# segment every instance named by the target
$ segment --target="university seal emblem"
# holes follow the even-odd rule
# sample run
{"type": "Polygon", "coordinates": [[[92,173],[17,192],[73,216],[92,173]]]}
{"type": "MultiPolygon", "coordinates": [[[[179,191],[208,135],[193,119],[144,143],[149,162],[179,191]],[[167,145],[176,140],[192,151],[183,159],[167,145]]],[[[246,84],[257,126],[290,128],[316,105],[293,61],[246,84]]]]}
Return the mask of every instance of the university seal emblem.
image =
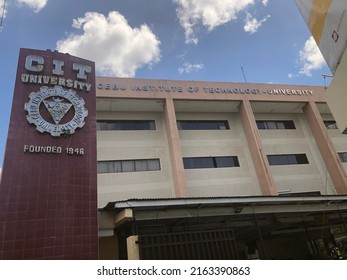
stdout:
{"type": "Polygon", "coordinates": [[[37,130],[42,133],[46,132],[57,138],[62,135],[69,135],[75,133],[76,128],[82,128],[85,123],[85,119],[88,115],[88,110],[84,107],[85,103],[83,99],[77,95],[73,89],[66,90],[60,86],[55,86],[51,88],[44,86],[37,92],[33,92],[29,94],[30,101],[25,104],[24,109],[28,113],[26,117],[29,123],[35,125],[37,130]]]}

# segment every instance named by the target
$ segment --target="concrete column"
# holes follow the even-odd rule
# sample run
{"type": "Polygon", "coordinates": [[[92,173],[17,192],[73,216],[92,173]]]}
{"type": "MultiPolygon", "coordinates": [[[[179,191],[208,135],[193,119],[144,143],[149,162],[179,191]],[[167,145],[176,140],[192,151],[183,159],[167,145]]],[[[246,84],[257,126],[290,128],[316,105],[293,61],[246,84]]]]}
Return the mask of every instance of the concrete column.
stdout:
{"type": "Polygon", "coordinates": [[[167,133],[171,162],[173,179],[174,183],[176,197],[187,197],[187,189],[186,185],[185,172],[184,168],[180,142],[179,135],[177,127],[176,117],[173,99],[167,98],[165,105],[165,118],[167,133]]]}
{"type": "Polygon", "coordinates": [[[129,236],[126,241],[127,241],[127,246],[128,260],[140,260],[139,247],[137,243],[138,239],[138,238],[137,234],[136,236],[129,236]]]}
{"type": "Polygon", "coordinates": [[[277,191],[267,158],[263,148],[258,130],[253,112],[249,100],[243,100],[239,106],[239,110],[242,123],[245,134],[247,139],[248,145],[258,179],[259,184],[261,189],[262,195],[278,195],[277,191]]]}
{"type": "Polygon", "coordinates": [[[338,155],[330,138],[327,133],[327,129],[324,124],[320,113],[315,103],[314,102],[310,102],[305,105],[303,109],[306,120],[308,123],[320,153],[322,157],[328,172],[334,185],[337,194],[347,194],[347,176],[343,166],[341,162],[338,157],[338,155]]]}

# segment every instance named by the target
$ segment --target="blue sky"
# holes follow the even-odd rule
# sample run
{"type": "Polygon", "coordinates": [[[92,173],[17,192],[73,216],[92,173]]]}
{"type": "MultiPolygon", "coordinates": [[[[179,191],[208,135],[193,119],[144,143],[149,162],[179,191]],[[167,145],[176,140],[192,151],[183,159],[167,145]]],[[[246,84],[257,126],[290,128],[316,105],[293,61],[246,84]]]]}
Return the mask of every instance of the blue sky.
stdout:
{"type": "Polygon", "coordinates": [[[7,0],[4,11],[4,0],[0,0],[0,14],[4,15],[0,35],[0,52],[1,56],[0,79],[0,91],[1,95],[0,110],[1,123],[0,130],[0,166],[1,168],[8,128],[18,56],[20,48],[53,49],[95,61],[97,69],[97,75],[127,77],[161,79],[244,82],[244,78],[250,83],[294,84],[323,86],[330,83],[330,79],[323,79],[322,74],[331,74],[293,0],[107,0],[7,0]]]}

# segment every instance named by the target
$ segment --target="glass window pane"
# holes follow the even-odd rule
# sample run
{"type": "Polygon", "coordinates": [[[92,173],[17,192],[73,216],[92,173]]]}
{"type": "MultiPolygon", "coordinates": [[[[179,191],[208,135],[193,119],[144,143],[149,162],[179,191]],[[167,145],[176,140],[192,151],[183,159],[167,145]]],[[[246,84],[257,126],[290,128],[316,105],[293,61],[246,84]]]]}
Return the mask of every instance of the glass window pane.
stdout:
{"type": "Polygon", "coordinates": [[[267,121],[266,125],[267,123],[267,128],[270,129],[277,129],[276,124],[276,122],[272,121],[267,121]]]}
{"type": "Polygon", "coordinates": [[[129,123],[129,127],[133,130],[142,130],[147,129],[144,127],[148,126],[146,122],[136,121],[138,122],[134,121],[129,123]]]}
{"type": "Polygon", "coordinates": [[[177,125],[178,129],[183,130],[222,130],[229,129],[229,126],[227,121],[213,120],[179,120],[178,122],[177,120],[177,125]]]}
{"type": "Polygon", "coordinates": [[[203,162],[202,158],[193,158],[193,168],[203,168],[203,162]]]}
{"type": "Polygon", "coordinates": [[[267,155],[267,160],[268,158],[269,165],[276,165],[275,158],[273,155],[267,155]]]}
{"type": "Polygon", "coordinates": [[[190,130],[194,130],[198,128],[197,123],[192,121],[189,121],[185,123],[185,129],[190,130]]]}
{"type": "Polygon", "coordinates": [[[227,157],[217,157],[215,158],[216,162],[216,167],[232,167],[236,166],[234,161],[234,157],[229,156],[227,157]]]}
{"type": "Polygon", "coordinates": [[[285,129],[285,127],[284,122],[280,121],[279,121],[277,122],[276,123],[277,129],[285,129]]]}
{"type": "Polygon", "coordinates": [[[149,121],[149,128],[147,129],[151,130],[155,130],[156,129],[155,125],[155,121],[149,121]]]}
{"type": "Polygon", "coordinates": [[[307,164],[309,163],[307,158],[306,154],[297,154],[296,157],[297,163],[300,164],[307,164]]]}
{"type": "Polygon", "coordinates": [[[105,123],[101,122],[98,121],[97,124],[97,130],[103,130],[103,124],[105,123]]]}
{"type": "Polygon", "coordinates": [[[122,172],[134,172],[135,170],[135,165],[134,161],[130,160],[126,160],[128,161],[123,161],[121,162],[122,168],[122,172]]]}
{"type": "Polygon", "coordinates": [[[288,160],[286,156],[284,155],[268,155],[267,158],[268,156],[269,164],[272,165],[284,165],[288,163],[288,160]]]}
{"type": "Polygon", "coordinates": [[[297,164],[298,162],[297,163],[297,159],[296,155],[287,155],[288,163],[289,164],[297,164]]]}
{"type": "Polygon", "coordinates": [[[216,157],[216,161],[217,167],[233,167],[240,166],[238,159],[236,156],[231,156],[227,157],[216,157]]]}
{"type": "Polygon", "coordinates": [[[100,130],[155,130],[155,121],[151,120],[110,120],[106,121],[98,121],[97,124],[97,129],[100,130]]]}
{"type": "Polygon", "coordinates": [[[198,121],[200,122],[195,122],[196,126],[196,129],[202,130],[207,129],[212,129],[212,127],[213,123],[210,123],[206,121],[198,121]]]}
{"type": "Polygon", "coordinates": [[[230,129],[229,122],[227,121],[221,121],[223,122],[219,122],[220,129],[223,130],[229,130],[230,129]]]}
{"type": "Polygon", "coordinates": [[[284,121],[283,124],[284,122],[285,129],[295,129],[296,128],[295,125],[293,121],[284,121]]]}
{"type": "Polygon", "coordinates": [[[214,168],[214,164],[213,159],[212,157],[197,157],[195,158],[183,158],[184,166],[185,169],[211,168],[214,168]]]}
{"type": "Polygon", "coordinates": [[[323,121],[327,129],[336,129],[338,128],[336,122],[337,121],[331,120],[325,120],[323,121]]]}
{"type": "Polygon", "coordinates": [[[178,128],[183,130],[187,130],[191,129],[190,124],[189,122],[185,121],[178,121],[179,125],[178,124],[178,128]]]}
{"type": "Polygon", "coordinates": [[[183,158],[184,168],[187,169],[191,169],[210,168],[215,168],[232,167],[236,167],[240,166],[239,163],[237,156],[223,156],[219,157],[205,157],[187,158],[183,158]]]}
{"type": "Polygon", "coordinates": [[[98,173],[117,173],[126,172],[147,171],[153,171],[160,170],[160,163],[159,159],[150,159],[146,160],[122,160],[110,161],[98,162],[97,165],[97,169],[98,173]]]}
{"type": "Polygon", "coordinates": [[[150,159],[152,160],[147,160],[148,170],[149,171],[153,171],[160,170],[160,163],[159,159],[150,159]]]}
{"type": "Polygon", "coordinates": [[[136,160],[135,163],[135,171],[147,171],[148,169],[148,167],[147,160],[136,160]]]}
{"type": "Polygon", "coordinates": [[[200,158],[202,166],[202,168],[213,168],[215,167],[214,164],[213,158],[211,157],[207,158],[208,157],[204,158],[200,158]]]}
{"type": "Polygon", "coordinates": [[[108,171],[108,169],[107,162],[98,162],[97,165],[97,173],[107,173],[108,171]]]}
{"type": "Polygon", "coordinates": [[[233,158],[234,162],[234,166],[236,167],[240,167],[240,164],[237,156],[234,156],[233,158]]]}
{"type": "Polygon", "coordinates": [[[186,169],[190,169],[194,168],[194,162],[193,158],[183,158],[184,168],[186,169]]]}
{"type": "Polygon", "coordinates": [[[293,121],[264,121],[258,120],[260,121],[256,121],[258,129],[295,129],[295,126],[293,121]]]}
{"type": "Polygon", "coordinates": [[[120,122],[109,122],[108,125],[108,129],[111,130],[121,130],[122,128],[122,123],[120,122]]]}
{"type": "Polygon", "coordinates": [[[181,121],[177,121],[177,126],[178,130],[182,130],[183,128],[182,129],[182,125],[181,121]]]}
{"type": "Polygon", "coordinates": [[[341,161],[343,162],[347,162],[347,152],[342,152],[338,153],[339,156],[341,161]]]}
{"type": "Polygon", "coordinates": [[[114,161],[112,167],[112,172],[117,173],[118,173],[122,172],[122,168],[121,161],[114,161]]]}
{"type": "Polygon", "coordinates": [[[303,164],[309,164],[306,154],[288,154],[286,155],[269,155],[267,156],[270,165],[284,165],[303,164]]]}
{"type": "Polygon", "coordinates": [[[256,122],[258,129],[266,129],[265,121],[256,121],[256,122]]]}
{"type": "Polygon", "coordinates": [[[209,121],[202,123],[202,129],[209,130],[218,130],[219,128],[219,126],[218,121],[209,121]]]}

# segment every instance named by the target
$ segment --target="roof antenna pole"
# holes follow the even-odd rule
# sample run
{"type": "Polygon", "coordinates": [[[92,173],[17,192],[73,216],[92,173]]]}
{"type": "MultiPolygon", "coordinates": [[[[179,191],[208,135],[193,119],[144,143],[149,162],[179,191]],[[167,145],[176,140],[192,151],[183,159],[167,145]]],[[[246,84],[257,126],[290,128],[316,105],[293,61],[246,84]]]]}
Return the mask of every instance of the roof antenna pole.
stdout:
{"type": "Polygon", "coordinates": [[[247,85],[246,75],[245,77],[245,75],[243,67],[241,65],[241,70],[243,75],[244,81],[247,85]]]}
{"type": "Polygon", "coordinates": [[[326,74],[322,74],[322,75],[324,79],[324,83],[325,91],[327,89],[326,80],[327,77],[332,78],[333,78],[333,75],[326,74]]]}

